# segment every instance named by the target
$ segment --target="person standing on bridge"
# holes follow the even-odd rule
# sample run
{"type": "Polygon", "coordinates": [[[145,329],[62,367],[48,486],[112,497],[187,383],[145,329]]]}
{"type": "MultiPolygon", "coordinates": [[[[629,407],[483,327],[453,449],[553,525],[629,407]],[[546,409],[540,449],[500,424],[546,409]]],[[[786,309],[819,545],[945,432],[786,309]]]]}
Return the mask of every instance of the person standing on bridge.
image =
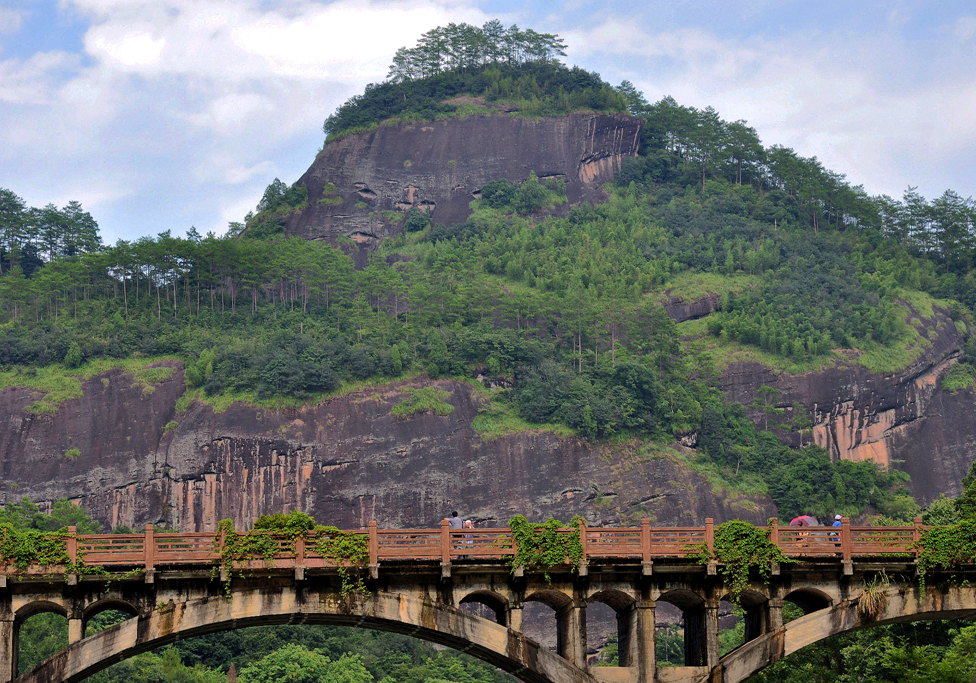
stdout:
{"type": "Polygon", "coordinates": [[[453,529],[458,529],[462,528],[463,520],[459,516],[457,511],[452,511],[451,515],[448,519],[449,527],[453,529]]]}

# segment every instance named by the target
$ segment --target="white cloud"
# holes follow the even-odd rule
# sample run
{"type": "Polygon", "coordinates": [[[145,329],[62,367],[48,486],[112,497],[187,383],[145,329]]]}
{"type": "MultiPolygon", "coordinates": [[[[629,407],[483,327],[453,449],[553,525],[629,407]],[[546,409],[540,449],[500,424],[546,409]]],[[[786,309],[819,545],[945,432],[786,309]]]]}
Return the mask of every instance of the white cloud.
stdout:
{"type": "Polygon", "coordinates": [[[14,33],[20,30],[22,24],[27,15],[26,11],[0,7],[0,35],[14,33]]]}
{"type": "MultiPolygon", "coordinates": [[[[320,143],[322,119],[368,82],[382,80],[393,52],[436,26],[459,20],[477,24],[498,15],[488,0],[59,0],[60,15],[83,27],[81,54],[47,50],[0,61],[0,183],[40,203],[67,196],[98,205],[109,238],[130,231],[182,230],[190,224],[222,231],[228,220],[239,220],[274,175],[291,182],[309,165],[320,143]]],[[[932,158],[965,156],[976,144],[976,78],[965,65],[976,33],[976,19],[963,11],[943,29],[937,53],[906,41],[912,3],[877,10],[879,35],[852,37],[838,21],[786,34],[777,28],[739,38],[721,28],[705,29],[707,6],[689,2],[656,23],[638,13],[624,14],[624,2],[529,3],[503,20],[559,33],[570,46],[569,62],[600,71],[609,80],[630,79],[652,99],[669,93],[685,105],[714,106],[725,119],[747,119],[768,144],[785,144],[866,185],[869,191],[897,193],[908,183],[926,185],[923,175],[944,172],[932,158]],[[560,31],[560,19],[586,28],[560,31]],[[592,10],[598,19],[569,19],[592,10]]],[[[770,0],[756,0],[747,9],[755,13],[770,0]]]]}
{"type": "Polygon", "coordinates": [[[909,184],[925,184],[926,179],[916,176],[914,161],[976,146],[976,124],[971,115],[976,99],[976,74],[966,74],[966,80],[929,78],[896,83],[895,77],[916,55],[904,51],[896,36],[883,33],[851,44],[845,34],[797,33],[770,38],[730,38],[699,30],[649,32],[632,23],[610,17],[598,26],[573,34],[572,44],[589,57],[631,65],[623,73],[653,100],[669,94],[681,103],[698,107],[713,106],[726,120],[745,119],[758,131],[765,144],[785,144],[805,156],[816,156],[830,169],[847,174],[852,182],[865,184],[868,192],[898,194],[909,184]]]}
{"type": "MultiPolygon", "coordinates": [[[[84,55],[44,51],[23,59],[0,60],[0,102],[9,104],[0,109],[0,161],[18,169],[18,178],[2,181],[28,197],[37,186],[58,197],[69,191],[89,209],[122,200],[132,203],[128,215],[138,210],[134,197],[145,196],[143,223],[162,222],[148,230],[183,229],[178,220],[222,231],[230,219],[239,220],[275,174],[292,181],[315,156],[323,118],[368,81],[382,80],[394,50],[413,42],[425,31],[450,21],[482,22],[488,18],[472,5],[444,0],[379,0],[319,2],[310,0],[63,0],[60,7],[88,24],[82,36],[84,55]],[[283,160],[282,148],[300,140],[308,141],[287,153],[302,161],[283,160]],[[85,179],[80,186],[66,184],[66,174],[85,179]],[[156,205],[170,213],[158,216],[156,205]]],[[[108,231],[117,236],[133,228],[120,224],[108,231]]]]}
{"type": "Polygon", "coordinates": [[[54,92],[65,70],[75,67],[79,62],[77,56],[66,52],[38,52],[26,59],[11,59],[0,61],[0,102],[15,104],[49,104],[54,96],[54,92]]]}
{"type": "Polygon", "coordinates": [[[976,37],[976,16],[965,16],[957,19],[952,28],[952,33],[957,40],[964,41],[969,41],[976,37]]]}

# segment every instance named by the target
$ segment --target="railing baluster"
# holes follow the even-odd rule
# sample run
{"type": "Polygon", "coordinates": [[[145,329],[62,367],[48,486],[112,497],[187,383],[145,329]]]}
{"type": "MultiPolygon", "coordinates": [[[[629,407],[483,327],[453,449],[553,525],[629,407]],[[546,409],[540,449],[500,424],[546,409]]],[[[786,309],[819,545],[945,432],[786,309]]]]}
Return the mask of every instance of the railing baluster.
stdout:
{"type": "Polygon", "coordinates": [[[923,529],[923,521],[921,517],[916,517],[913,521],[913,532],[912,536],[913,540],[914,553],[917,559],[921,550],[920,545],[923,529]]]}
{"type": "Polygon", "coordinates": [[[842,517],[840,531],[841,550],[842,562],[847,566],[852,560],[852,535],[849,517],[842,517]]]}
{"type": "Polygon", "coordinates": [[[67,531],[68,535],[66,539],[66,552],[70,563],[73,565],[77,563],[77,557],[78,543],[77,530],[76,526],[68,526],[67,531]]]}
{"type": "Polygon", "coordinates": [[[371,565],[377,565],[379,562],[379,542],[377,530],[377,522],[374,520],[370,520],[368,524],[368,541],[369,563],[371,565]]]}
{"type": "Polygon", "coordinates": [[[451,532],[448,519],[444,518],[441,523],[440,545],[441,555],[441,560],[444,564],[450,562],[451,557],[450,536],[451,532]]]}
{"type": "Polygon", "coordinates": [[[647,562],[651,561],[651,543],[650,520],[644,517],[641,521],[641,526],[640,537],[642,562],[647,562]]]}
{"type": "Polygon", "coordinates": [[[155,548],[155,540],[154,525],[146,523],[145,527],[144,542],[144,564],[146,572],[154,570],[155,548]]]}

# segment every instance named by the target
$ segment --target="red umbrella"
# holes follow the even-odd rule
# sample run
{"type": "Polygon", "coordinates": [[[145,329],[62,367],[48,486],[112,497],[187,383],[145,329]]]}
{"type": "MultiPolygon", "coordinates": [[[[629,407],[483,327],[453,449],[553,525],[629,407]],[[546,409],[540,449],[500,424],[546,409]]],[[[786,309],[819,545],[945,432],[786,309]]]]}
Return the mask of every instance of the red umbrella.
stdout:
{"type": "Polygon", "coordinates": [[[797,517],[796,517],[790,521],[790,526],[795,527],[820,526],[820,522],[814,517],[807,515],[802,515],[797,517]]]}

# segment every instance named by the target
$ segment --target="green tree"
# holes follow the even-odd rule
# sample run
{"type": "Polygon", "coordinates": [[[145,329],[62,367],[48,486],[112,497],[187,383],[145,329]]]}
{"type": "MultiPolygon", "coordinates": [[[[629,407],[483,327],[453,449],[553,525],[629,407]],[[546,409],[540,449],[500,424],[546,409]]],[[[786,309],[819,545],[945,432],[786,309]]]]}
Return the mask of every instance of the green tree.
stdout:
{"type": "Polygon", "coordinates": [[[955,501],[955,507],[958,515],[964,519],[976,519],[976,462],[974,462],[969,471],[962,481],[962,493],[955,501]]]}
{"type": "Polygon", "coordinates": [[[287,644],[274,652],[243,668],[239,674],[240,683],[318,683],[325,680],[331,683],[373,683],[373,677],[363,665],[359,655],[347,654],[334,661],[324,655],[297,644],[287,644]]]}

